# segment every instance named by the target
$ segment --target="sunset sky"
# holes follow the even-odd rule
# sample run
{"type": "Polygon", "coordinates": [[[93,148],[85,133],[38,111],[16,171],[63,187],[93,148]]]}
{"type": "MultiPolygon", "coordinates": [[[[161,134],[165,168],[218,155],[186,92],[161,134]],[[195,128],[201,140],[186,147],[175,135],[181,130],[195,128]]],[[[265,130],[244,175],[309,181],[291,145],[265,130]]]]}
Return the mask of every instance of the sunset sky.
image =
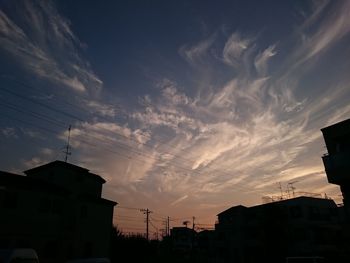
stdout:
{"type": "Polygon", "coordinates": [[[279,182],[284,193],[289,182],[294,182],[295,192],[326,193],[338,203],[342,200],[338,186],[328,184],[321,158],[326,151],[320,128],[350,118],[350,1],[181,1],[34,1],[0,0],[0,143],[1,151],[0,170],[20,173],[26,169],[58,159],[63,160],[68,128],[71,124],[71,155],[67,161],[84,167],[106,179],[103,196],[119,203],[115,211],[115,223],[125,231],[142,232],[144,228],[143,215],[139,208],[152,209],[152,230],[164,228],[162,220],[168,215],[171,219],[171,226],[178,225],[195,215],[197,224],[213,225],[217,214],[231,206],[240,204],[248,206],[260,204],[263,196],[280,195],[279,182]]]}

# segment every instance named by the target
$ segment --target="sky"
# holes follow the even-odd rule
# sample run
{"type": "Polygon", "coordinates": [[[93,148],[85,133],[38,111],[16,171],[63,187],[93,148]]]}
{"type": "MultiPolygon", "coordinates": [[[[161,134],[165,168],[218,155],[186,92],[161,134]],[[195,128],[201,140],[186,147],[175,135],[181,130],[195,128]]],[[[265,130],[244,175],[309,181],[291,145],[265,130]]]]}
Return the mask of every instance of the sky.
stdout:
{"type": "Polygon", "coordinates": [[[164,228],[163,219],[170,215],[172,226],[180,226],[195,215],[197,227],[212,227],[218,213],[234,205],[251,206],[261,204],[264,196],[286,196],[292,185],[295,192],[326,193],[338,203],[342,202],[339,186],[328,184],[321,157],[326,151],[320,128],[350,118],[350,18],[350,1],[321,0],[317,1],[224,1],[86,1],[46,1],[0,0],[0,146],[1,151],[0,170],[21,173],[25,170],[55,160],[64,160],[64,148],[67,143],[68,128],[71,124],[69,162],[86,168],[107,180],[102,197],[117,201],[113,223],[126,232],[144,232],[144,215],[139,208],[151,209],[152,232],[164,228]]]}

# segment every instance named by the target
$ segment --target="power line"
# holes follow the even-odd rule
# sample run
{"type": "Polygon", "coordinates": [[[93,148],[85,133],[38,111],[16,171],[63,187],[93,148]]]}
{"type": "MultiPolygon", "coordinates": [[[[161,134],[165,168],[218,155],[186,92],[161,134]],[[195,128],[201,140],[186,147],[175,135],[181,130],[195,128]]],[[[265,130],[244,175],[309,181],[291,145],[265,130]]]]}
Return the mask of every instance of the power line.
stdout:
{"type": "MultiPolygon", "coordinates": [[[[34,100],[26,97],[22,95],[9,90],[8,90],[4,88],[1,90],[4,90],[11,94],[20,98],[29,100],[33,103],[35,103],[43,107],[45,107],[53,111],[55,111],[68,117],[76,119],[79,121],[84,122],[81,118],[76,116],[72,114],[67,113],[63,111],[55,109],[55,108],[34,100]]],[[[172,156],[176,158],[172,160],[172,165],[178,169],[179,169],[192,173],[198,174],[201,172],[197,169],[195,170],[186,168],[181,165],[177,164],[176,159],[177,158],[181,158],[181,157],[174,155],[172,156]]],[[[128,150],[136,154],[136,156],[142,156],[146,158],[150,158],[159,161],[159,159],[152,156],[149,156],[144,153],[141,152],[134,149],[133,149],[131,145],[128,145],[128,150]]],[[[121,136],[128,139],[128,140],[132,140],[131,138],[124,135],[120,134],[117,133],[118,136],[121,136]]],[[[127,158],[131,158],[129,157],[124,155],[119,152],[115,152],[114,153],[127,158]]],[[[146,146],[147,147],[151,147],[147,145],[134,140],[135,143],[146,146]]],[[[236,185],[236,188],[244,189],[249,190],[248,188],[244,188],[236,185]]],[[[127,147],[126,146],[117,141],[116,143],[118,143],[120,147],[121,146],[127,147]]],[[[134,157],[133,160],[135,161],[139,161],[138,159],[134,157]]],[[[101,148],[99,144],[99,146],[93,145],[93,147],[97,147],[101,148]]],[[[210,173],[210,169],[209,171],[206,171],[206,173],[210,173]]],[[[220,173],[223,173],[223,170],[221,170],[220,173]]],[[[101,137],[97,139],[101,140],[101,137]]],[[[109,149],[108,151],[113,152],[109,149]]],[[[110,132],[110,130],[107,131],[110,132]]],[[[91,143],[88,144],[91,145],[91,143]]],[[[87,135],[90,136],[92,135],[87,135]]]]}
{"type": "MultiPolygon", "coordinates": [[[[56,109],[53,107],[26,97],[22,95],[12,91],[5,88],[1,89],[15,96],[25,100],[29,100],[30,102],[34,103],[51,110],[59,113],[66,116],[77,120],[81,122],[84,122],[84,120],[77,116],[70,113],[65,112],[61,110],[56,109]]],[[[129,137],[122,134],[119,134],[117,133],[118,136],[121,136],[129,140],[131,140],[137,143],[138,144],[143,145],[147,147],[151,147],[143,143],[142,143],[129,137]]],[[[167,152],[164,154],[169,154],[173,156],[173,157],[182,158],[182,157],[177,156],[168,152],[167,152]]],[[[188,170],[188,171],[193,172],[193,170],[190,170],[186,168],[179,166],[176,167],[178,168],[188,170]]],[[[22,85],[26,85],[25,84],[18,82],[19,83],[22,85]]],[[[188,159],[183,159],[187,162],[188,162],[188,159]]],[[[30,87],[31,86],[27,85],[25,86],[29,86],[30,87]]]]}
{"type": "Polygon", "coordinates": [[[131,207],[123,206],[116,206],[116,210],[118,208],[124,209],[135,210],[141,210],[142,208],[131,207]]]}

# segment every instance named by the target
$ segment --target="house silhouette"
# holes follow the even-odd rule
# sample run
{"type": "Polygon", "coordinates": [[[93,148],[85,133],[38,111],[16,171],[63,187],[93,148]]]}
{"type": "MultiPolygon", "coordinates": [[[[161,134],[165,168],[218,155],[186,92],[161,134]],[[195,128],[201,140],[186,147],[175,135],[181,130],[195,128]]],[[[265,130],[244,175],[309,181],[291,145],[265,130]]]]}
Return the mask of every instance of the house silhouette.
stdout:
{"type": "Polygon", "coordinates": [[[24,171],[26,176],[0,171],[0,247],[5,248],[27,247],[34,248],[43,262],[63,262],[69,259],[89,257],[108,257],[110,250],[110,235],[112,227],[113,211],[116,202],[102,198],[102,186],[106,181],[98,175],[92,173],[87,169],[68,163],[60,161],[55,161],[24,171]]]}
{"type": "Polygon", "coordinates": [[[334,255],[339,254],[337,243],[337,239],[341,229],[339,224],[340,216],[337,206],[333,200],[303,196],[250,207],[240,205],[232,207],[218,214],[218,221],[215,226],[216,238],[216,249],[219,258],[225,262],[284,262],[288,256],[302,256],[309,257],[317,255],[326,257],[330,255],[334,255]]]}
{"type": "Polygon", "coordinates": [[[350,222],[350,175],[349,177],[350,169],[350,119],[348,119],[343,121],[321,129],[327,149],[328,153],[322,157],[325,169],[327,176],[328,182],[334,184],[339,185],[343,196],[343,201],[345,210],[347,213],[347,218],[350,222]]]}

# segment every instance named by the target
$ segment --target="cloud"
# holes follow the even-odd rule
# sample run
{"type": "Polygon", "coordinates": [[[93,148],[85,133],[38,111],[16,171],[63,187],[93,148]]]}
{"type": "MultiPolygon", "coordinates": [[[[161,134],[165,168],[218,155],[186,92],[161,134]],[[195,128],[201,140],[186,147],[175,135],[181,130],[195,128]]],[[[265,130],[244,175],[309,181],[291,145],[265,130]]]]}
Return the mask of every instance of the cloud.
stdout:
{"type": "Polygon", "coordinates": [[[147,128],[163,126],[172,129],[173,131],[188,135],[187,130],[197,130],[201,125],[199,121],[186,114],[184,107],[189,109],[192,107],[193,103],[192,99],[185,94],[179,91],[176,83],[166,79],[162,79],[157,83],[157,87],[159,87],[161,93],[159,98],[154,101],[148,95],[142,102],[144,107],[143,111],[137,111],[130,114],[130,117],[139,122],[142,126],[147,128]]]}
{"type": "Polygon", "coordinates": [[[48,162],[47,161],[42,159],[39,157],[34,157],[29,160],[26,160],[22,161],[23,164],[26,169],[30,169],[44,164],[48,162]]]}
{"type": "MultiPolygon", "coordinates": [[[[160,194],[172,196],[176,194],[175,202],[186,196],[186,201],[190,203],[196,197],[201,198],[204,194],[225,195],[229,199],[233,192],[256,194],[254,203],[263,195],[272,191],[273,184],[280,181],[284,183],[296,179],[302,180],[313,186],[314,191],[322,189],[327,182],[320,157],[322,153],[322,135],[319,130],[326,123],[328,117],[330,122],[346,117],[349,112],[347,105],[331,113],[328,106],[332,103],[338,103],[349,94],[343,86],[335,86],[326,99],[326,94],[318,94],[312,97],[300,96],[304,74],[302,65],[299,71],[285,77],[290,69],[282,67],[272,73],[269,65],[272,57],[276,57],[276,61],[282,61],[280,56],[284,55],[288,65],[299,62],[299,57],[294,56],[302,49],[306,50],[304,45],[291,47],[296,51],[287,54],[277,51],[276,44],[271,44],[267,48],[259,49],[259,38],[243,38],[241,32],[234,32],[225,43],[222,52],[222,62],[233,67],[234,72],[226,75],[218,73],[222,68],[211,68],[211,72],[205,72],[212,76],[225,76],[224,80],[208,79],[208,75],[201,77],[210,82],[208,90],[199,92],[191,97],[179,91],[190,89],[194,87],[179,87],[176,82],[165,78],[158,82],[159,93],[146,96],[143,110],[134,111],[131,116],[142,127],[148,127],[152,136],[162,131],[162,140],[167,142],[168,147],[155,148],[158,154],[165,157],[157,161],[144,178],[137,185],[137,189],[148,189],[156,195],[160,194]],[[249,68],[254,68],[257,74],[235,74],[241,72],[247,73],[249,68]],[[321,119],[315,116],[325,114],[321,119]]],[[[201,55],[202,62],[211,59],[201,55]]],[[[197,82],[202,82],[197,76],[193,76],[197,82]]]]}
{"type": "Polygon", "coordinates": [[[0,30],[1,34],[0,38],[1,48],[11,54],[17,63],[26,69],[40,77],[47,79],[57,84],[61,84],[79,93],[97,94],[101,90],[103,83],[93,72],[87,61],[82,58],[78,51],[85,45],[74,35],[71,29],[69,21],[58,13],[54,5],[51,1],[43,1],[40,0],[28,2],[16,1],[9,3],[8,13],[0,10],[0,30]],[[17,6],[14,8],[12,4],[17,6]]]}
{"type": "Polygon", "coordinates": [[[18,134],[17,136],[15,128],[11,127],[7,127],[3,128],[0,130],[2,135],[6,137],[7,138],[18,138],[18,134]]]}
{"type": "Polygon", "coordinates": [[[83,105],[87,107],[87,108],[93,112],[90,113],[94,114],[96,113],[102,116],[107,117],[115,117],[117,113],[117,109],[118,107],[101,102],[93,100],[84,100],[84,101],[83,105]]]}
{"type": "Polygon", "coordinates": [[[213,35],[208,38],[201,41],[196,44],[191,46],[187,45],[183,45],[179,50],[179,54],[184,58],[191,64],[194,64],[202,62],[208,54],[210,49],[213,44],[215,40],[215,35],[213,35]]]}
{"type": "Polygon", "coordinates": [[[275,50],[275,45],[272,45],[266,49],[255,58],[254,64],[258,74],[263,76],[267,74],[267,65],[268,61],[271,57],[275,56],[277,52],[275,50]]]}
{"type": "MultiPolygon", "coordinates": [[[[112,122],[106,122],[97,121],[95,122],[76,122],[71,131],[71,137],[70,141],[72,149],[72,158],[79,160],[80,165],[93,169],[107,179],[109,183],[123,185],[137,182],[147,175],[147,171],[152,168],[157,159],[157,153],[151,152],[151,148],[146,146],[150,136],[147,131],[140,129],[133,130],[126,126],[122,126],[112,122]]],[[[66,141],[67,135],[67,130],[58,136],[62,141],[66,141]]]]}
{"type": "Polygon", "coordinates": [[[185,195],[181,197],[176,200],[169,205],[174,206],[188,198],[188,195],[185,195]]]}
{"type": "Polygon", "coordinates": [[[37,131],[31,130],[33,129],[24,128],[20,130],[22,131],[22,133],[27,136],[31,138],[41,139],[45,139],[45,136],[39,132],[37,131]]]}
{"type": "Polygon", "coordinates": [[[223,61],[227,64],[233,66],[238,66],[243,54],[248,48],[251,42],[251,40],[246,38],[246,39],[242,38],[240,34],[238,32],[234,32],[230,37],[225,44],[222,54],[223,58],[223,61]]]}
{"type": "Polygon", "coordinates": [[[307,16],[303,24],[296,28],[296,33],[299,38],[299,46],[290,57],[290,58],[287,64],[290,68],[287,72],[288,74],[298,69],[302,63],[310,63],[316,58],[321,55],[346,36],[350,31],[350,23],[348,17],[350,10],[350,3],[347,1],[339,1],[335,2],[329,1],[319,1],[314,7],[311,15],[307,16]]]}
{"type": "Polygon", "coordinates": [[[267,107],[261,96],[256,95],[268,90],[262,88],[266,81],[250,80],[234,79],[217,92],[208,95],[209,99],[203,99],[208,104],[204,105],[189,99],[191,111],[184,111],[184,105],[174,103],[161,99],[159,104],[152,104],[152,110],[146,107],[147,114],[134,112],[133,116],[144,125],[153,129],[164,125],[185,131],[191,134],[190,140],[186,140],[176,137],[168,140],[168,145],[176,145],[165,148],[172,154],[165,161],[172,160],[164,165],[153,167],[152,172],[160,175],[156,178],[146,177],[156,185],[161,186],[162,192],[172,192],[183,194],[189,191],[197,194],[207,192],[218,193],[246,182],[254,182],[259,175],[267,175],[271,178],[295,160],[305,149],[304,144],[317,138],[305,129],[307,121],[304,116],[299,119],[282,122],[278,120],[275,110],[279,109],[279,113],[284,113],[282,102],[293,100],[288,94],[282,95],[289,98],[281,99],[274,109],[267,107]],[[195,124],[192,129],[184,125],[174,124],[174,116],[165,113],[166,111],[175,112],[182,115],[182,119],[192,119],[195,124]],[[234,104],[239,108],[243,105],[249,105],[249,114],[237,111],[232,118],[231,109],[234,104]],[[202,115],[204,106],[214,114],[218,113],[219,118],[208,118],[202,115]],[[161,172],[166,166],[167,172],[161,172]],[[193,175],[186,175],[192,171],[193,175]],[[160,121],[159,116],[164,116],[160,121]]]}
{"type": "Polygon", "coordinates": [[[174,105],[184,104],[185,105],[191,102],[190,101],[190,100],[185,94],[178,92],[176,83],[167,79],[163,79],[161,84],[159,86],[162,90],[162,94],[165,99],[174,105]]]}
{"type": "Polygon", "coordinates": [[[46,148],[42,148],[41,153],[44,155],[51,156],[54,152],[52,149],[46,148]]]}
{"type": "Polygon", "coordinates": [[[339,4],[330,12],[332,12],[327,19],[322,22],[319,29],[310,37],[305,40],[305,48],[308,52],[305,60],[309,59],[314,56],[326,49],[350,32],[350,22],[348,18],[348,15],[350,11],[350,3],[347,1],[339,1],[339,4]]]}
{"type": "MultiPolygon", "coordinates": [[[[242,32],[235,31],[221,45],[221,58],[215,57],[217,63],[211,64],[213,58],[209,56],[213,46],[219,47],[220,36],[214,35],[194,45],[183,44],[178,52],[193,66],[206,69],[190,76],[192,81],[178,80],[163,75],[154,84],[154,89],[139,99],[140,104],[130,112],[125,112],[126,122],[117,121],[119,107],[98,99],[83,100],[84,108],[95,115],[95,119],[75,123],[71,131],[72,155],[80,164],[102,175],[108,182],[108,194],[121,203],[135,204],[139,202],[170,207],[174,210],[202,201],[216,207],[215,203],[243,202],[244,197],[252,204],[259,203],[261,196],[279,191],[276,187],[276,182],[287,183],[291,180],[298,180],[306,184],[297,188],[301,190],[317,192],[328,188],[320,157],[322,153],[322,135],[319,129],[324,125],[345,118],[350,112],[350,108],[346,102],[349,95],[346,79],[324,92],[316,91],[318,82],[311,76],[305,81],[307,64],[301,60],[321,55],[345,34],[346,30],[338,20],[335,34],[324,32],[332,29],[334,25],[321,21],[319,29],[316,24],[328,12],[315,8],[317,14],[307,14],[311,17],[305,25],[300,25],[304,35],[304,42],[294,41],[288,53],[280,41],[262,45],[258,37],[246,38],[242,32]],[[289,73],[296,64],[299,70],[289,73]],[[313,91],[305,92],[310,86],[315,87],[313,91]]],[[[87,80],[93,80],[99,88],[103,85],[92,71],[74,55],[71,68],[76,74],[65,83],[79,92],[87,92],[87,80]]],[[[81,45],[80,41],[75,37],[66,21],[55,34],[60,37],[59,46],[81,45]]],[[[45,65],[59,65],[60,61],[54,58],[39,45],[32,44],[32,49],[36,60],[41,59],[45,65]]],[[[28,35],[14,23],[13,30],[18,32],[15,36],[25,39],[28,35]]],[[[67,133],[62,133],[59,138],[66,141],[67,133]]],[[[11,21],[7,16],[3,21],[11,21]]]]}

